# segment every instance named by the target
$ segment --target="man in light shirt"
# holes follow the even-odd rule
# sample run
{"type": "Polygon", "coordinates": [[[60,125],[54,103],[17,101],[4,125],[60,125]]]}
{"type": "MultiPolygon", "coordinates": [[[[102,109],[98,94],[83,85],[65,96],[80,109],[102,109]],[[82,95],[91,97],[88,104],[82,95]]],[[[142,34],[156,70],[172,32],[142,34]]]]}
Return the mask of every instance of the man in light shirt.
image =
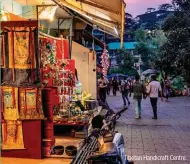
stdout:
{"type": "Polygon", "coordinates": [[[153,110],[154,117],[151,119],[157,119],[157,102],[159,95],[159,91],[160,93],[162,102],[163,100],[162,95],[162,91],[160,81],[159,83],[156,79],[156,75],[153,75],[152,78],[152,80],[149,84],[147,90],[148,95],[149,93],[150,99],[150,100],[153,110]]]}

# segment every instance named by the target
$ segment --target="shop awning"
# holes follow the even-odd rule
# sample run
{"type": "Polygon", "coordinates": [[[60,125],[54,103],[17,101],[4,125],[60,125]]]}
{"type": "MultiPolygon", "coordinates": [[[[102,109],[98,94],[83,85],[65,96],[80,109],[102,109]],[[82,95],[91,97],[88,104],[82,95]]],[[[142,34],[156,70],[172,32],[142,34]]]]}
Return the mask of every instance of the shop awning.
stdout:
{"type": "Polygon", "coordinates": [[[3,21],[27,21],[27,19],[25,19],[19,16],[13,14],[9,12],[3,11],[2,9],[0,16],[0,22],[3,21]]]}
{"type": "Polygon", "coordinates": [[[60,6],[60,7],[65,8],[65,7],[77,13],[85,19],[83,20],[87,20],[87,22],[91,22],[91,25],[93,25],[105,32],[112,35],[116,37],[120,37],[121,41],[122,44],[123,42],[124,24],[125,8],[125,4],[123,0],[111,0],[111,2],[107,0],[51,0],[54,2],[60,6]]]}

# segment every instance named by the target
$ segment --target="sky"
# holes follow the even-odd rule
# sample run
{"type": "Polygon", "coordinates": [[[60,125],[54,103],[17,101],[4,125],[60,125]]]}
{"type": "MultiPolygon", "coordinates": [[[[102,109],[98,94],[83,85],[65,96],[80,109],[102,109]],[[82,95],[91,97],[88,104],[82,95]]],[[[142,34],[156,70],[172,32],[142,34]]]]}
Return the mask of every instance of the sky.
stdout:
{"type": "Polygon", "coordinates": [[[124,0],[126,3],[126,12],[127,12],[133,15],[133,17],[136,17],[137,15],[145,13],[147,8],[158,8],[158,7],[160,4],[169,3],[172,1],[170,0],[124,0]]]}

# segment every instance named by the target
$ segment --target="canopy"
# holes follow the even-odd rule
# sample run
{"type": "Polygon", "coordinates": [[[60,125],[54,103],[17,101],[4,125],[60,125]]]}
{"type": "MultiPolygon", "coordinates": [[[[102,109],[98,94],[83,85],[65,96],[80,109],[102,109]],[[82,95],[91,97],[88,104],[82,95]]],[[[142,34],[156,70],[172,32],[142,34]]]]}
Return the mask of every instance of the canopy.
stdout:
{"type": "Polygon", "coordinates": [[[140,74],[145,75],[153,74],[157,73],[157,71],[153,69],[149,69],[145,71],[140,74]]]}
{"type": "Polygon", "coordinates": [[[47,5],[52,4],[52,2],[56,3],[58,5],[68,13],[69,14],[62,14],[61,12],[61,15],[66,15],[67,19],[69,16],[78,18],[82,19],[85,23],[89,24],[111,35],[116,37],[120,37],[121,41],[121,45],[122,47],[124,30],[125,10],[126,5],[123,0],[71,0],[45,0],[47,1],[41,0],[34,0],[30,1],[20,0],[15,0],[15,1],[20,3],[23,5],[47,5]]]}
{"type": "Polygon", "coordinates": [[[125,8],[125,4],[123,0],[111,0],[111,2],[106,0],[51,0],[54,2],[60,6],[60,7],[64,8],[66,7],[82,16],[85,21],[90,23],[97,28],[99,28],[107,33],[113,35],[111,36],[120,37],[121,39],[121,43],[123,43],[124,26],[125,8]]]}
{"type": "Polygon", "coordinates": [[[0,22],[3,21],[27,21],[27,20],[21,17],[8,12],[2,10],[0,16],[0,22]]]}

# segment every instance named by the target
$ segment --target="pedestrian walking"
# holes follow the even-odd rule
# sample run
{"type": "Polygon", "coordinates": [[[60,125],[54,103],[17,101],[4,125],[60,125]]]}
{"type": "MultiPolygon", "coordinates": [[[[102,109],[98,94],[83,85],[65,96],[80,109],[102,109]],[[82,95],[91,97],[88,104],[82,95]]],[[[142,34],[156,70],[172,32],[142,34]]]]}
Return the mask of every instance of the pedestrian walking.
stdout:
{"type": "Polygon", "coordinates": [[[164,81],[164,86],[163,90],[164,88],[163,92],[166,99],[166,102],[169,102],[169,98],[171,86],[171,82],[169,78],[170,77],[166,77],[164,81]]]}
{"type": "Polygon", "coordinates": [[[104,103],[106,102],[106,93],[108,81],[102,74],[99,80],[98,78],[99,93],[100,100],[104,103]]]}
{"type": "Polygon", "coordinates": [[[111,80],[108,80],[107,89],[107,95],[110,95],[111,84],[111,80]]]}
{"type": "Polygon", "coordinates": [[[113,95],[116,96],[118,87],[118,83],[116,77],[114,77],[114,79],[112,81],[113,91],[113,95]]]}
{"type": "Polygon", "coordinates": [[[132,91],[134,95],[133,97],[134,101],[134,104],[136,115],[135,119],[141,119],[141,106],[142,96],[145,100],[146,96],[146,88],[144,84],[140,82],[140,77],[141,76],[137,75],[136,74],[135,81],[132,86],[132,91]]]}
{"type": "Polygon", "coordinates": [[[161,99],[163,102],[162,91],[162,90],[160,82],[159,83],[156,79],[156,75],[154,75],[150,78],[152,78],[152,80],[149,84],[147,88],[147,94],[149,94],[150,100],[152,107],[153,111],[153,115],[154,115],[152,119],[157,119],[157,103],[159,95],[159,91],[160,93],[161,99]]]}
{"type": "Polygon", "coordinates": [[[128,105],[130,105],[130,101],[128,96],[129,96],[130,91],[131,93],[131,85],[130,81],[127,80],[125,76],[124,78],[121,82],[121,90],[123,101],[125,107],[126,105],[126,99],[128,101],[128,105]]]}

